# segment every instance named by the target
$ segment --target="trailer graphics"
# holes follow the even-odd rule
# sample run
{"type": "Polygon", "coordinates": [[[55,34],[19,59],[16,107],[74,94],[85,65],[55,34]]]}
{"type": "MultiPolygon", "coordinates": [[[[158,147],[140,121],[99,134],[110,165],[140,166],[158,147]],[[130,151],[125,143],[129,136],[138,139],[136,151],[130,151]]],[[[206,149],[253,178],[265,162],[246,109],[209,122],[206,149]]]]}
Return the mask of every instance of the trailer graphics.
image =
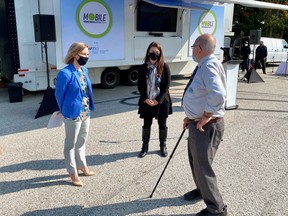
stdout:
{"type": "MultiPolygon", "coordinates": [[[[216,38],[217,44],[215,52],[217,55],[221,54],[221,48],[223,44],[224,30],[223,19],[224,21],[224,7],[222,6],[215,6],[203,4],[199,4],[198,8],[203,8],[204,10],[195,9],[191,10],[190,21],[190,46],[191,46],[198,36],[202,34],[207,33],[211,34],[216,38]],[[197,22],[194,21],[197,20],[197,22]]],[[[193,50],[189,49],[189,56],[192,56],[192,51],[193,50]]]]}
{"type": "Polygon", "coordinates": [[[89,36],[92,37],[96,38],[100,38],[104,36],[108,33],[111,28],[113,19],[112,18],[112,14],[108,5],[106,5],[103,1],[95,0],[91,0],[89,1],[85,1],[81,3],[77,10],[77,17],[76,15],[78,25],[83,32],[89,36]]]}
{"type": "Polygon", "coordinates": [[[217,27],[216,15],[211,11],[205,11],[207,12],[203,12],[200,17],[198,23],[198,29],[201,34],[208,33],[214,35],[215,32],[217,27]]]}
{"type": "Polygon", "coordinates": [[[80,0],[62,0],[60,5],[61,11],[62,35],[62,40],[63,60],[71,44],[77,41],[83,41],[90,47],[89,60],[89,65],[98,64],[94,61],[105,60],[117,60],[124,59],[124,0],[117,1],[109,0],[104,1],[100,0],[88,0],[84,1],[80,0]],[[118,43],[111,43],[112,40],[118,43]]]}

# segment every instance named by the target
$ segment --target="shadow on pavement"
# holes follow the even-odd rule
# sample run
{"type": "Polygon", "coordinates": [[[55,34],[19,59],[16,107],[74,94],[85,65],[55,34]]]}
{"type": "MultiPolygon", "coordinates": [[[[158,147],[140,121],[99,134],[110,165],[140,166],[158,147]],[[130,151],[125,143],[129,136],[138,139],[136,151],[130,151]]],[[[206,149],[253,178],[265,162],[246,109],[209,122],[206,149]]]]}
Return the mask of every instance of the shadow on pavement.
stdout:
{"type": "Polygon", "coordinates": [[[18,180],[14,181],[0,182],[0,189],[1,187],[0,195],[8,194],[30,189],[45,187],[57,186],[62,185],[66,185],[71,184],[67,181],[62,179],[67,177],[67,175],[51,175],[47,176],[37,177],[35,178],[18,180]]]}
{"type": "MultiPolygon", "coordinates": [[[[112,216],[110,215],[124,216],[132,214],[141,213],[155,209],[165,207],[175,207],[180,206],[191,205],[196,202],[188,202],[183,200],[182,197],[176,197],[174,198],[170,198],[156,199],[146,198],[132,201],[128,202],[109,204],[94,207],[90,208],[85,208],[82,206],[71,206],[60,208],[41,210],[39,210],[22,214],[22,216],[27,216],[40,215],[44,216],[57,215],[91,215],[112,216]]],[[[189,216],[186,214],[169,214],[169,216],[189,216]]],[[[153,214],[153,216],[157,216],[157,214],[153,214]]],[[[188,214],[192,216],[195,214],[188,214]]]]}
{"type": "MultiPolygon", "coordinates": [[[[65,166],[64,159],[51,159],[49,160],[35,160],[11,165],[2,167],[0,167],[0,173],[11,173],[18,172],[24,170],[52,170],[65,169],[65,166]]],[[[126,152],[122,153],[113,154],[105,155],[92,155],[86,156],[87,162],[90,166],[94,166],[101,165],[108,163],[116,162],[116,161],[137,156],[139,152],[126,152]]],[[[152,153],[154,152],[150,152],[148,153],[152,153]]]]}
{"type": "MultiPolygon", "coordinates": [[[[1,105],[0,114],[0,136],[23,132],[37,129],[46,128],[50,117],[50,115],[46,115],[36,119],[34,119],[43,97],[44,92],[33,92],[23,98],[23,102],[13,103],[9,103],[9,100],[4,97],[6,90],[0,90],[0,107],[1,105]]],[[[137,113],[138,107],[138,101],[139,95],[135,86],[119,86],[113,89],[107,89],[93,88],[93,91],[95,103],[95,111],[91,112],[91,119],[111,115],[113,115],[126,112],[135,111],[135,119],[139,118],[137,113]]],[[[181,101],[183,87],[173,93],[173,90],[170,91],[173,104],[181,101]]],[[[183,111],[182,106],[173,106],[173,112],[183,111]]],[[[170,84],[174,86],[183,85],[176,80],[170,84]]]]}

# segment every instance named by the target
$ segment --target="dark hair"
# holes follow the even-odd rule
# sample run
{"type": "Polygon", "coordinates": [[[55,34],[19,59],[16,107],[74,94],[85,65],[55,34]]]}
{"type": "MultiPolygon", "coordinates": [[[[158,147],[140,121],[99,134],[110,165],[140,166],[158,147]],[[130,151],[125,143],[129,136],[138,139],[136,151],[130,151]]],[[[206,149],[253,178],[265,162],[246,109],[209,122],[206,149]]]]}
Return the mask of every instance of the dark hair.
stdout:
{"type": "Polygon", "coordinates": [[[157,72],[160,77],[162,76],[164,65],[164,58],[162,49],[159,43],[157,42],[153,42],[148,46],[144,60],[145,63],[149,61],[149,52],[150,48],[155,47],[160,51],[160,55],[158,61],[157,59],[158,64],[157,68],[157,72]]]}

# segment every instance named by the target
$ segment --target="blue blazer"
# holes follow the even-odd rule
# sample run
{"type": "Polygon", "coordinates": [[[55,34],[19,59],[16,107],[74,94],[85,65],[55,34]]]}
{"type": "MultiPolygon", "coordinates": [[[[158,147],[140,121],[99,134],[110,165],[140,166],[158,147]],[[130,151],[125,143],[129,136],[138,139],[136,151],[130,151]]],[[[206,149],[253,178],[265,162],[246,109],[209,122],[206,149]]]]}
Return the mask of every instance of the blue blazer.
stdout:
{"type": "MultiPolygon", "coordinates": [[[[76,69],[73,64],[70,64],[64,68],[58,73],[56,83],[55,95],[60,111],[64,117],[69,118],[76,118],[80,116],[80,111],[82,104],[83,94],[79,77],[76,69]]],[[[91,81],[89,79],[87,67],[81,67],[85,74],[87,83],[87,86],[89,94],[90,110],[94,110],[94,104],[91,81]]]]}

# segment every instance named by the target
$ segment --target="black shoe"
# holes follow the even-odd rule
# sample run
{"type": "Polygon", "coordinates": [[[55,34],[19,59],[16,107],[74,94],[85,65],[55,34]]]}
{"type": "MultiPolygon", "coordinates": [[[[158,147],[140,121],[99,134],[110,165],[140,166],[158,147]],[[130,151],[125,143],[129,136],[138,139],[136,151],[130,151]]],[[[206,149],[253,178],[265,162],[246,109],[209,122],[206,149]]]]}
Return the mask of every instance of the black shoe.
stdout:
{"type": "Polygon", "coordinates": [[[166,146],[161,146],[160,149],[160,153],[162,157],[167,157],[168,155],[167,149],[166,146]]]}
{"type": "Polygon", "coordinates": [[[202,197],[198,190],[196,189],[193,190],[189,192],[185,193],[183,197],[184,197],[184,200],[189,201],[199,200],[203,198],[202,197]]]}
{"type": "Polygon", "coordinates": [[[224,211],[220,213],[211,213],[206,209],[201,210],[200,212],[195,215],[198,216],[226,216],[228,215],[227,210],[227,206],[225,206],[224,209],[224,211]]]}
{"type": "Polygon", "coordinates": [[[143,149],[142,148],[141,152],[140,152],[138,157],[141,158],[145,157],[148,151],[149,150],[143,149]]]}

